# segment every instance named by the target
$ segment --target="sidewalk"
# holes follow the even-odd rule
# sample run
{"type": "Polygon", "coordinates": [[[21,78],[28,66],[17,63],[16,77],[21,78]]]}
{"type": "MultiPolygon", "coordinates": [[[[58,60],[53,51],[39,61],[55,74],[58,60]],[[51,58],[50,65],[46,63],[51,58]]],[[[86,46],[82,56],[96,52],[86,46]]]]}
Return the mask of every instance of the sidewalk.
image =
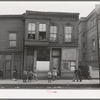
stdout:
{"type": "Polygon", "coordinates": [[[31,80],[33,81],[31,82],[22,83],[24,82],[21,80],[13,81],[15,80],[0,80],[0,84],[99,84],[99,80],[98,79],[94,79],[92,80],[82,80],[82,82],[78,81],[80,82],[75,82],[77,81],[73,82],[72,80],[59,80],[51,81],[51,83],[48,83],[48,80],[41,80],[35,81],[31,80]]]}
{"type": "Polygon", "coordinates": [[[95,80],[97,79],[93,80],[84,80],[81,82],[74,82],[71,80],[59,80],[51,81],[51,83],[48,83],[48,80],[41,80],[29,82],[23,83],[23,81],[21,80],[13,81],[15,80],[0,80],[0,89],[99,89],[100,87],[99,80],[95,80]]]}

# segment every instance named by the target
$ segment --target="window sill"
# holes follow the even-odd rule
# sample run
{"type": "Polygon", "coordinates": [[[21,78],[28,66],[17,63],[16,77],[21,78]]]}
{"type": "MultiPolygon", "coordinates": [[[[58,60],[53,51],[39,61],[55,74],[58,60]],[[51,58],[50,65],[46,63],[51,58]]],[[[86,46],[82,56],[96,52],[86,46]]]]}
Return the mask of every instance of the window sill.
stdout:
{"type": "Polygon", "coordinates": [[[65,41],[62,43],[72,43],[72,41],[65,42],[65,41]]]}
{"type": "Polygon", "coordinates": [[[65,69],[61,69],[63,70],[60,72],[64,73],[68,72],[66,73],[71,73],[75,71],[73,71],[65,69]]]}
{"type": "Polygon", "coordinates": [[[49,70],[44,71],[46,70],[37,70],[37,73],[47,73],[49,70]]]}
{"type": "Polygon", "coordinates": [[[58,43],[58,41],[50,41],[50,43],[58,43]]]}
{"type": "Polygon", "coordinates": [[[18,46],[9,46],[8,48],[15,49],[13,48],[18,48],[18,46]]]}
{"type": "Polygon", "coordinates": [[[40,42],[44,41],[42,42],[46,41],[47,42],[49,40],[37,40],[33,39],[35,40],[29,39],[25,40],[27,41],[31,41],[40,42]]]}
{"type": "Polygon", "coordinates": [[[39,41],[48,41],[46,40],[36,40],[39,41]]]}

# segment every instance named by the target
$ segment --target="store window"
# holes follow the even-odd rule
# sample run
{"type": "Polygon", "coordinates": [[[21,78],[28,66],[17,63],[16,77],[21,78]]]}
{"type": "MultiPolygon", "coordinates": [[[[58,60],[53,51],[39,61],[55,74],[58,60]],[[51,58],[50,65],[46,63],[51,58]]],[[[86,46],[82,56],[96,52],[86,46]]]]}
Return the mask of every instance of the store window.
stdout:
{"type": "Polygon", "coordinates": [[[68,25],[64,27],[64,41],[67,42],[71,42],[72,36],[72,26],[68,26],[68,25]]]}
{"type": "Polygon", "coordinates": [[[35,38],[35,23],[29,23],[28,26],[28,39],[34,40],[35,38]]]}
{"type": "Polygon", "coordinates": [[[9,46],[11,47],[15,47],[16,45],[16,33],[9,33],[9,46]]]}
{"type": "Polygon", "coordinates": [[[76,66],[74,61],[63,61],[63,70],[72,71],[76,70],[75,69],[75,65],[76,66]]]}
{"type": "Polygon", "coordinates": [[[69,70],[70,66],[70,62],[66,61],[67,62],[63,62],[63,70],[69,70]]]}
{"type": "Polygon", "coordinates": [[[39,24],[39,40],[46,40],[46,24],[39,24]]]}
{"type": "Polygon", "coordinates": [[[37,52],[37,64],[36,62],[37,66],[36,64],[36,70],[41,71],[49,71],[49,67],[51,66],[49,66],[50,60],[50,50],[45,48],[40,48],[42,49],[38,49],[37,52]]]}
{"type": "Polygon", "coordinates": [[[0,70],[2,68],[3,70],[4,66],[4,55],[0,55],[0,70]]]}
{"type": "Polygon", "coordinates": [[[70,63],[71,67],[71,71],[74,71],[75,70],[75,66],[76,66],[75,62],[72,62],[70,63]]]}
{"type": "Polygon", "coordinates": [[[57,26],[53,25],[55,26],[51,25],[53,26],[50,26],[50,41],[54,41],[53,42],[57,41],[57,26]]]}

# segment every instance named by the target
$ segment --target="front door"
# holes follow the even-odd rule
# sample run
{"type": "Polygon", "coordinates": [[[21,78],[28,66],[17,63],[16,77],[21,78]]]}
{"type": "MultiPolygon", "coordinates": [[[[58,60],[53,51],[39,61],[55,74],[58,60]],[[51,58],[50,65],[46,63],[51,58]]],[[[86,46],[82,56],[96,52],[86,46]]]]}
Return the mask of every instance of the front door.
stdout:
{"type": "Polygon", "coordinates": [[[21,69],[20,65],[21,67],[20,61],[15,61],[15,65],[17,70],[17,78],[20,79],[21,77],[21,69]]]}
{"type": "Polygon", "coordinates": [[[61,49],[57,48],[53,48],[55,49],[52,49],[52,56],[53,62],[52,60],[53,64],[53,68],[55,66],[57,70],[57,75],[60,76],[61,76],[61,49]]]}
{"type": "Polygon", "coordinates": [[[11,79],[11,61],[6,61],[5,66],[5,78],[7,79],[11,79]]]}
{"type": "Polygon", "coordinates": [[[61,71],[60,67],[61,69],[60,64],[60,58],[58,57],[53,57],[53,66],[54,68],[54,65],[57,70],[57,75],[60,76],[61,76],[61,71]]]}

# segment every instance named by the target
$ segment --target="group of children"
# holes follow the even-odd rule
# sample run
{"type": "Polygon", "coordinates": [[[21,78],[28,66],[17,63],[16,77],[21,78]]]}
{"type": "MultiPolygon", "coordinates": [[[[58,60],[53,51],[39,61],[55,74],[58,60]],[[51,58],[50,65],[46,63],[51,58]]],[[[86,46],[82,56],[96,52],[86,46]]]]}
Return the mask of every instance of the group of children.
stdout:
{"type": "Polygon", "coordinates": [[[55,69],[54,67],[53,72],[49,71],[48,74],[48,82],[51,82],[52,79],[54,81],[56,79],[57,75],[56,67],[55,69]]]}
{"type": "Polygon", "coordinates": [[[25,71],[23,73],[23,82],[27,82],[27,79],[29,83],[30,82],[33,80],[37,80],[35,81],[39,80],[37,78],[37,73],[35,72],[34,74],[30,69],[29,72],[25,71]]]}

